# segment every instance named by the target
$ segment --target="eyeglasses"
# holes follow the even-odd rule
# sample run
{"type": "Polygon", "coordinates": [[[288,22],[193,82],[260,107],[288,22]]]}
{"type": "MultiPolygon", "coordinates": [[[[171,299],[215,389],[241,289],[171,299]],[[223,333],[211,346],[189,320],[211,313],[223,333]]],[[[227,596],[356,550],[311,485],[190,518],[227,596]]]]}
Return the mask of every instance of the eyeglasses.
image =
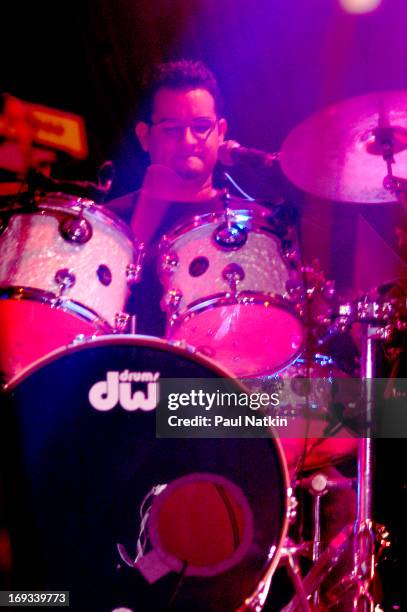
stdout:
{"type": "Polygon", "coordinates": [[[168,119],[149,123],[153,127],[157,127],[165,135],[172,138],[179,139],[184,136],[185,129],[189,128],[193,136],[198,140],[205,141],[214,130],[218,122],[218,119],[204,118],[200,118],[191,121],[190,123],[186,123],[168,119]]]}

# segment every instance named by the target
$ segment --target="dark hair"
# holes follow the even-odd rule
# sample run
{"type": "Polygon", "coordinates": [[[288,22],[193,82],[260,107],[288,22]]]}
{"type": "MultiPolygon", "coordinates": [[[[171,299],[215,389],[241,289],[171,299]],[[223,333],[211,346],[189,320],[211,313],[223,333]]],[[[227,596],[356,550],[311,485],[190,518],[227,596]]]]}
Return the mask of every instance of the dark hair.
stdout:
{"type": "Polygon", "coordinates": [[[209,68],[202,61],[182,59],[181,60],[158,64],[152,71],[145,82],[145,92],[139,114],[139,120],[150,123],[155,95],[159,89],[164,88],[179,90],[195,89],[199,88],[207,90],[213,97],[215,102],[215,109],[218,116],[221,116],[223,111],[223,102],[216,78],[209,68]]]}

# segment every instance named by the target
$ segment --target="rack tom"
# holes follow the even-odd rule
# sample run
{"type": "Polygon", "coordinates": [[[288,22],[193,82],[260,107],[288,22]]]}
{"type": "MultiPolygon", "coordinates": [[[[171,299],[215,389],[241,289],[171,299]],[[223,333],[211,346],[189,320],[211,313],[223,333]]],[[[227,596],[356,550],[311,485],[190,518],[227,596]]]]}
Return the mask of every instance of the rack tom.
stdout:
{"type": "Polygon", "coordinates": [[[25,366],[53,349],[71,343],[78,334],[92,335],[110,332],[114,325],[116,313],[122,311],[127,297],[127,276],[133,261],[133,243],[128,227],[103,207],[89,200],[54,193],[26,206],[19,204],[5,208],[0,213],[0,320],[2,343],[0,367],[4,378],[8,379],[25,366]]]}
{"type": "Polygon", "coordinates": [[[298,285],[299,279],[296,264],[295,242],[287,235],[279,236],[270,210],[258,206],[247,210],[229,210],[195,217],[189,222],[161,240],[160,277],[165,290],[161,306],[168,313],[167,338],[174,340],[184,340],[200,352],[218,361],[238,376],[251,376],[275,371],[291,363],[299,354],[303,345],[305,332],[294,301],[290,296],[290,290],[298,285]]]}

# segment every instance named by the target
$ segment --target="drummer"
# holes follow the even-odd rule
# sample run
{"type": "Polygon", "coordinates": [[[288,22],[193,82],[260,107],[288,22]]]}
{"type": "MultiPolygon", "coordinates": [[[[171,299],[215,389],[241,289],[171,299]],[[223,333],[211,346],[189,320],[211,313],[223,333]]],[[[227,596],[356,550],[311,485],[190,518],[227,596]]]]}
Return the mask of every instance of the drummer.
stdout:
{"type": "MultiPolygon", "coordinates": [[[[214,183],[214,171],[218,158],[218,150],[226,134],[227,122],[223,114],[223,102],[215,76],[203,62],[191,60],[179,60],[158,65],[152,72],[135,132],[142,149],[148,153],[150,161],[141,189],[110,202],[110,208],[130,224],[136,238],[145,243],[147,256],[143,268],[142,281],[136,288],[127,310],[137,313],[137,333],[163,336],[165,329],[165,317],[159,306],[162,289],[156,273],[158,241],[164,234],[194,216],[224,210],[224,203],[214,183]]],[[[232,197],[228,204],[232,208],[242,208],[242,199],[232,197]]]]}

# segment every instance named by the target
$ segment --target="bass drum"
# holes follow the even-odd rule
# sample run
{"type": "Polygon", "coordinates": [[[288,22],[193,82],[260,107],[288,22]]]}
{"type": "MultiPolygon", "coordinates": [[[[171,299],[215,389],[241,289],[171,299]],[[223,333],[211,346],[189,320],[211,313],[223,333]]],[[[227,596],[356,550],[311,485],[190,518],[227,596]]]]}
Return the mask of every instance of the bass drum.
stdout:
{"type": "MultiPolygon", "coordinates": [[[[125,608],[136,612],[164,610],[231,612],[268,583],[278,562],[287,527],[288,474],[279,441],[271,438],[243,439],[156,439],[155,410],[145,404],[142,409],[123,403],[109,404],[109,376],[117,372],[120,380],[148,380],[186,378],[225,379],[229,375],[212,361],[152,337],[106,336],[50,354],[19,375],[7,387],[1,417],[1,441],[7,521],[13,549],[13,589],[59,591],[70,591],[70,610],[102,612],[125,608]]],[[[229,386],[242,393],[243,388],[232,379],[229,386]]],[[[139,388],[147,383],[129,383],[139,388]]]]}

